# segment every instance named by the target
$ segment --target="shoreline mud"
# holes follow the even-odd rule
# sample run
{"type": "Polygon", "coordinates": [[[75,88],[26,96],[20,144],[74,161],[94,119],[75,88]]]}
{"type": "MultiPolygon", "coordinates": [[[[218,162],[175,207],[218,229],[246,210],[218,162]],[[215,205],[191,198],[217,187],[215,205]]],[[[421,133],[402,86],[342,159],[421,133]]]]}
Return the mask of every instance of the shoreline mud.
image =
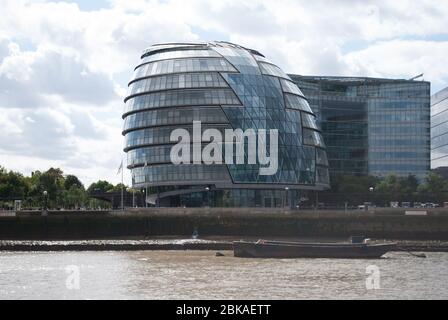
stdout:
{"type": "MultiPolygon", "coordinates": [[[[176,250],[195,250],[226,251],[233,250],[233,245],[232,241],[237,239],[218,240],[204,239],[143,239],[139,240],[131,239],[122,239],[118,240],[103,240],[61,241],[53,240],[49,241],[19,240],[0,240],[0,251],[15,251],[26,252],[41,251],[45,252],[56,251],[152,251],[161,250],[169,251],[176,250]]],[[[373,239],[371,243],[386,243],[393,242],[397,244],[397,251],[443,252],[448,252],[448,241],[417,241],[403,240],[381,239],[373,239]]],[[[296,241],[317,242],[317,240],[301,240],[296,241]]],[[[325,242],[343,242],[341,241],[322,241],[325,242]]]]}

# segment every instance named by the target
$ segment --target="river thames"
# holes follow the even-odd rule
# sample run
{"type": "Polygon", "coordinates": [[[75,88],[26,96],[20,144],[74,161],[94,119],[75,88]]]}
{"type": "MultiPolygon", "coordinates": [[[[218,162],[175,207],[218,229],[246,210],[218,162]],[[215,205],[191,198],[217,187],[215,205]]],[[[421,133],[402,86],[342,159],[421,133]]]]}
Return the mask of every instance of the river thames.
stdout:
{"type": "Polygon", "coordinates": [[[301,259],[244,259],[234,258],[231,252],[225,251],[223,257],[216,257],[214,251],[108,251],[104,252],[0,252],[0,299],[448,299],[448,253],[426,253],[427,259],[414,257],[404,252],[388,253],[385,258],[377,260],[301,259]],[[368,285],[371,270],[378,271],[375,286],[368,285]]]}

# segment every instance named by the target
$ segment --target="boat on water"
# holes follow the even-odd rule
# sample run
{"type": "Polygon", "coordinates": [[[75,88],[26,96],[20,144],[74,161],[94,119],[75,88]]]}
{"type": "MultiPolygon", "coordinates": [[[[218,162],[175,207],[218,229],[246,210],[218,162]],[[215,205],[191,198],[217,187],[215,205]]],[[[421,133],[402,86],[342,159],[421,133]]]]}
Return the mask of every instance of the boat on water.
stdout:
{"type": "Polygon", "coordinates": [[[234,253],[234,257],[256,258],[343,258],[376,259],[380,258],[389,251],[393,251],[396,247],[395,243],[383,244],[357,243],[315,243],[293,242],[281,241],[259,240],[255,242],[245,241],[237,241],[233,242],[234,253]]]}

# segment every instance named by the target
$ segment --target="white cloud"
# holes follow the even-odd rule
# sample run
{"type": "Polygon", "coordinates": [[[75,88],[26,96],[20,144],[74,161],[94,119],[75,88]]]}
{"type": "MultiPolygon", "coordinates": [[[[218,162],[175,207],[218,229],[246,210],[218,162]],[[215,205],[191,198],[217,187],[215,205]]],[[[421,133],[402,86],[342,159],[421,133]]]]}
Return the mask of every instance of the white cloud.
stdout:
{"type": "Polygon", "coordinates": [[[448,64],[448,42],[422,41],[395,40],[376,43],[363,50],[347,54],[344,58],[353,73],[360,73],[372,76],[385,77],[410,78],[421,73],[425,73],[425,78],[432,81],[435,86],[440,87],[448,84],[448,73],[446,67],[448,64]]]}
{"type": "Polygon", "coordinates": [[[0,24],[0,124],[2,128],[0,164],[18,170],[30,171],[56,165],[79,176],[86,182],[101,178],[119,182],[115,173],[122,156],[123,138],[121,134],[123,99],[128,81],[143,49],[154,43],[209,38],[213,35],[224,35],[226,40],[259,50],[289,73],[330,75],[352,75],[408,78],[423,71],[426,79],[432,81],[436,89],[443,88],[448,80],[446,71],[448,46],[448,32],[446,28],[447,6],[436,0],[367,0],[363,1],[347,0],[334,1],[320,0],[223,0],[219,1],[193,0],[144,1],[112,0],[106,9],[82,11],[76,3],[18,0],[0,0],[3,15],[0,24]]]}

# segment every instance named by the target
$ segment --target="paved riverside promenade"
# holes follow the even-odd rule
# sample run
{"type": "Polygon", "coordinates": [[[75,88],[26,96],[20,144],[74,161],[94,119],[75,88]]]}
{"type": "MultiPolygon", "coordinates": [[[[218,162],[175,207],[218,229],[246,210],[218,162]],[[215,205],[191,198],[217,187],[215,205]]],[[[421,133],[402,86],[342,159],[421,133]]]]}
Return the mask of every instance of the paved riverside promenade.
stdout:
{"type": "Polygon", "coordinates": [[[141,208],[122,211],[49,211],[47,216],[43,216],[37,211],[21,211],[14,214],[4,214],[0,216],[0,240],[77,240],[110,239],[150,239],[156,237],[168,237],[191,238],[192,233],[197,230],[200,236],[209,238],[218,237],[247,238],[261,237],[306,238],[346,238],[352,235],[363,235],[367,237],[380,239],[435,240],[448,240],[448,209],[419,209],[387,208],[368,211],[354,210],[345,212],[334,210],[289,210],[281,208],[141,208]]]}

